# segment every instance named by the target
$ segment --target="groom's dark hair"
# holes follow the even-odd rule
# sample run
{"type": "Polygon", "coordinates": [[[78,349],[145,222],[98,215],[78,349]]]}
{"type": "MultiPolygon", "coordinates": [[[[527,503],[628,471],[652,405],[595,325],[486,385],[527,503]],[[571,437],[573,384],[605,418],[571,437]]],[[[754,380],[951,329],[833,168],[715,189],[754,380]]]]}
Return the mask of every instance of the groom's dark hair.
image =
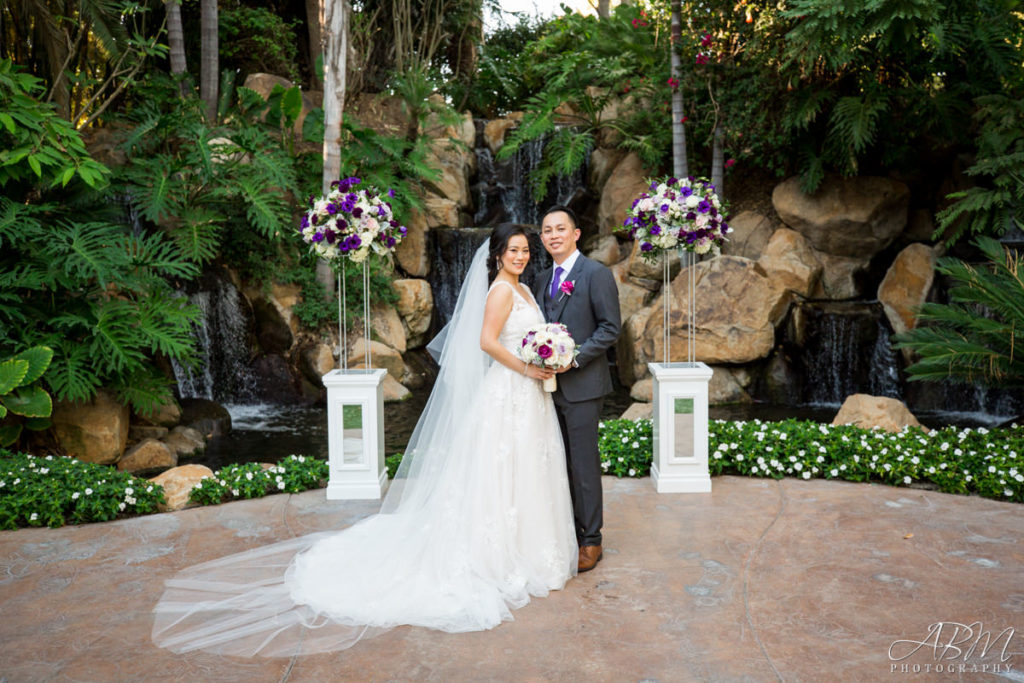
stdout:
{"type": "Polygon", "coordinates": [[[548,208],[541,217],[541,223],[543,223],[543,219],[548,215],[557,212],[563,212],[567,214],[571,220],[574,228],[579,228],[579,223],[575,214],[568,206],[560,205],[553,205],[548,208]]]}

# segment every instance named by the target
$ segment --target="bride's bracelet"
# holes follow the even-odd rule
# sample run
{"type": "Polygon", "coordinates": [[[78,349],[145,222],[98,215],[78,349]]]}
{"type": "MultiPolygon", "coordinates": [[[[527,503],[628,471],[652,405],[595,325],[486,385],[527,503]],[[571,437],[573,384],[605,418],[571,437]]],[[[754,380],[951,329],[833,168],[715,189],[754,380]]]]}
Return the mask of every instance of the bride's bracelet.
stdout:
{"type": "Polygon", "coordinates": [[[524,366],[523,375],[526,376],[528,371],[529,365],[528,363],[524,362],[524,366]]]}

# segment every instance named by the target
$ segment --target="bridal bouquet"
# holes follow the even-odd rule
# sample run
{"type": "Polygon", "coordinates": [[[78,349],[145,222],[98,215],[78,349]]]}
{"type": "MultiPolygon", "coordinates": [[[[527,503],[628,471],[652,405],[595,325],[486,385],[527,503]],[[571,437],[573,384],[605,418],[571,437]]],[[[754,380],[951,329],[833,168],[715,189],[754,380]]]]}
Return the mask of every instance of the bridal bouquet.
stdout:
{"type": "MultiPolygon", "coordinates": [[[[574,359],[577,352],[576,345],[564,324],[556,323],[548,323],[530,327],[522,340],[520,357],[526,363],[549,368],[556,369],[567,365],[574,359]]],[[[553,392],[558,387],[555,377],[543,381],[543,387],[546,392],[553,392]]]]}
{"type": "Polygon", "coordinates": [[[300,232],[304,241],[323,259],[330,261],[340,257],[347,257],[357,263],[364,261],[371,251],[382,255],[393,250],[406,234],[406,228],[394,219],[391,206],[387,199],[395,196],[394,190],[388,190],[386,197],[373,188],[355,189],[362,181],[358,178],[353,177],[332,182],[330,191],[326,195],[316,198],[310,197],[308,210],[301,219],[300,232]]]}
{"type": "Polygon", "coordinates": [[[624,225],[629,228],[630,238],[640,240],[641,255],[652,260],[662,251],[676,247],[702,254],[720,246],[730,230],[722,213],[723,206],[712,185],[706,179],[689,177],[685,179],[670,178],[662,181],[655,180],[651,184],[648,192],[641,194],[632,204],[624,225]]]}

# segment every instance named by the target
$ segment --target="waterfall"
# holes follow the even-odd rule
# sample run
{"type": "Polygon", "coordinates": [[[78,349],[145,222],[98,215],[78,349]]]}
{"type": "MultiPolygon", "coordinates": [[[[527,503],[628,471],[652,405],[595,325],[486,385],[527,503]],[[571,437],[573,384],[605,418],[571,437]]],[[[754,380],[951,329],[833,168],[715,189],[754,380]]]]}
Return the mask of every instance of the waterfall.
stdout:
{"type": "Polygon", "coordinates": [[[548,183],[546,197],[541,204],[534,200],[528,176],[540,163],[548,137],[531,140],[522,144],[511,159],[496,161],[483,138],[483,121],[477,121],[478,134],[475,152],[477,163],[477,177],[472,189],[476,211],[473,218],[475,226],[492,226],[507,222],[535,225],[539,224],[543,207],[555,204],[567,205],[581,192],[586,190],[586,163],[570,176],[557,176],[548,183]]]}
{"type": "Polygon", "coordinates": [[[250,316],[244,306],[244,299],[232,283],[224,278],[215,276],[202,278],[197,290],[187,294],[190,303],[198,307],[202,317],[193,328],[193,337],[197,346],[198,365],[196,369],[185,368],[174,361],[173,369],[181,398],[205,398],[221,402],[242,403],[253,401],[255,380],[249,367],[250,343],[250,316]]]}
{"type": "MultiPolygon", "coordinates": [[[[464,228],[460,229],[432,229],[428,234],[431,257],[431,270],[428,277],[433,293],[435,310],[434,321],[436,331],[450,320],[464,278],[470,267],[474,253],[481,244],[489,238],[491,230],[484,228],[464,228]]],[[[530,234],[530,261],[520,280],[531,287],[538,272],[551,265],[551,261],[537,234],[530,234]]]]}
{"type": "Polygon", "coordinates": [[[890,333],[878,303],[832,303],[824,305],[804,305],[802,309],[806,317],[805,342],[799,357],[803,367],[804,388],[803,401],[811,405],[838,406],[850,394],[861,393],[898,398],[902,398],[897,356],[890,342],[890,333]]]}

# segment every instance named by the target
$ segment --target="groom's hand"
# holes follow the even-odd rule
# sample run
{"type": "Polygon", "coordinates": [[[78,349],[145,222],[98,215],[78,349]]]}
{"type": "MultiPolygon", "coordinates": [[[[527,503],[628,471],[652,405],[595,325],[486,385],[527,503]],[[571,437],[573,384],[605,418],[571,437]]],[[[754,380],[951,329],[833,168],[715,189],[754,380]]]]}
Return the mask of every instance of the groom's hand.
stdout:
{"type": "Polygon", "coordinates": [[[572,369],[573,367],[572,363],[571,362],[561,367],[556,370],[556,373],[559,374],[566,372],[568,370],[572,369]]]}

